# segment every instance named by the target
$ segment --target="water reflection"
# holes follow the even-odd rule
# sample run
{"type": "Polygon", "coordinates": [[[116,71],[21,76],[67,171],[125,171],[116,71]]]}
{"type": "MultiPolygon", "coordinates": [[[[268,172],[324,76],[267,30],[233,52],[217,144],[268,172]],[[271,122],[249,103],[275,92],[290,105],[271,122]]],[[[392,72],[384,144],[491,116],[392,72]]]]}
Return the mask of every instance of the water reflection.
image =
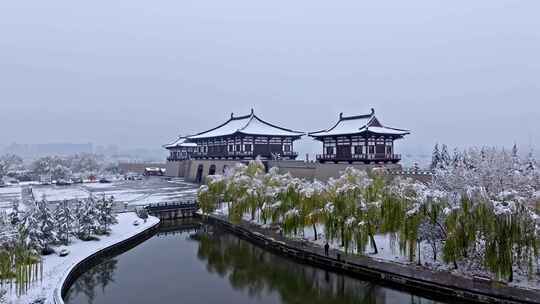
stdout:
{"type": "Polygon", "coordinates": [[[107,260],[89,270],[76,280],[66,296],[66,303],[147,303],[151,302],[170,303],[308,303],[437,303],[425,298],[294,262],[290,260],[273,254],[212,226],[205,226],[193,221],[181,222],[163,224],[161,232],[146,242],[112,259],[107,260]]]}
{"type": "Polygon", "coordinates": [[[207,233],[198,233],[199,246],[198,257],[207,263],[207,270],[211,273],[217,273],[220,277],[227,278],[233,288],[247,291],[251,297],[260,298],[269,293],[279,292],[281,303],[308,303],[312,304],[323,303],[338,303],[342,304],[355,303],[435,303],[413,295],[409,295],[370,283],[327,271],[321,269],[299,264],[291,260],[275,255],[264,250],[223,231],[218,230],[207,233]]]}
{"type": "Polygon", "coordinates": [[[114,283],[114,276],[118,262],[116,258],[111,258],[104,261],[82,274],[73,284],[64,298],[66,303],[70,302],[73,295],[81,294],[88,299],[88,303],[93,303],[96,293],[96,288],[100,289],[101,293],[105,292],[106,288],[110,283],[114,283]]]}

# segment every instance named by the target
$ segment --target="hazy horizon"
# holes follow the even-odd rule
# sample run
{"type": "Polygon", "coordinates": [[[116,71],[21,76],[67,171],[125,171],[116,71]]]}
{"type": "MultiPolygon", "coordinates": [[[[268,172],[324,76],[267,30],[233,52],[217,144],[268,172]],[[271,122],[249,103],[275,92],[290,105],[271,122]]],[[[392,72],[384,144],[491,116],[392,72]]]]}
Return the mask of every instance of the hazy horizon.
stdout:
{"type": "MultiPolygon", "coordinates": [[[[381,3],[306,1],[261,3],[250,1],[163,1],[155,4],[140,0],[76,2],[65,1],[6,1],[0,4],[0,140],[3,146],[13,143],[91,142],[95,145],[115,144],[121,147],[158,149],[180,134],[191,134],[209,129],[227,120],[232,112],[241,116],[254,108],[257,115],[270,122],[301,131],[326,129],[335,123],[340,112],[349,115],[368,113],[372,106],[383,124],[412,130],[412,134],[399,142],[397,152],[429,152],[437,141],[453,147],[478,146],[510,146],[516,143],[524,150],[539,146],[540,138],[540,22],[538,1],[388,1],[381,3]]],[[[320,146],[306,139],[299,147],[301,155],[320,146]]]]}

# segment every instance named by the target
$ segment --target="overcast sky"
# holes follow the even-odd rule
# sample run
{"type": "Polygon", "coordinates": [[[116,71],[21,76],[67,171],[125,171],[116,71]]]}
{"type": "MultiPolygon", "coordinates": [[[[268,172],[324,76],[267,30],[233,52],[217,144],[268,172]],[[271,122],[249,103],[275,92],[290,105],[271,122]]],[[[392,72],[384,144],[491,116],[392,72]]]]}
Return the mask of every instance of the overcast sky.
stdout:
{"type": "Polygon", "coordinates": [[[261,118],[287,127],[304,131],[326,128],[334,124],[340,111],[349,114],[367,113],[374,106],[382,123],[394,127],[412,129],[412,134],[401,143],[401,149],[408,151],[430,150],[435,141],[453,146],[484,145],[510,146],[515,142],[525,147],[538,147],[540,142],[540,1],[495,0],[439,1],[434,0],[410,1],[327,1],[177,0],[9,1],[0,1],[0,143],[92,142],[96,144],[116,144],[127,147],[158,147],[178,135],[202,131],[226,120],[232,112],[246,115],[252,106],[261,118]]]}

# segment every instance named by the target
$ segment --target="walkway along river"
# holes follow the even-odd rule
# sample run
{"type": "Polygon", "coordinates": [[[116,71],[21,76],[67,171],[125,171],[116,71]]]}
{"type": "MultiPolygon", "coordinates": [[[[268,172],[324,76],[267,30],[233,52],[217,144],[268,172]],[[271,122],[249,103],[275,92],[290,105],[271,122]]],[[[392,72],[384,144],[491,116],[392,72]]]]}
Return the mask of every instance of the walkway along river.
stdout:
{"type": "Polygon", "coordinates": [[[134,248],[115,257],[104,260],[86,271],[75,280],[65,296],[65,302],[69,304],[82,303],[102,304],[107,303],[212,303],[308,303],[312,304],[321,303],[451,303],[447,301],[436,301],[428,298],[424,295],[417,295],[302,264],[281,256],[276,255],[239,238],[217,226],[202,224],[196,219],[187,220],[163,222],[159,232],[148,240],[134,248]]]}

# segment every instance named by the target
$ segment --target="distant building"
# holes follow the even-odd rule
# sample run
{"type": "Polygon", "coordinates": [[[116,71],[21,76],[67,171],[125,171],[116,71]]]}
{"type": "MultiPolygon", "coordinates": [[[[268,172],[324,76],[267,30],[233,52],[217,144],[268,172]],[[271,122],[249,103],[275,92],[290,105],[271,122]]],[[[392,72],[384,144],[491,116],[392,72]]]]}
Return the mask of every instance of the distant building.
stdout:
{"type": "Polygon", "coordinates": [[[394,141],[401,138],[411,133],[407,130],[394,128],[384,126],[375,116],[375,112],[373,108],[370,114],[354,116],[344,116],[341,112],[338,122],[330,128],[325,130],[309,133],[309,136],[323,143],[323,152],[316,157],[318,161],[322,163],[327,162],[346,162],[350,163],[357,162],[368,164],[389,163],[398,163],[401,159],[401,155],[395,153],[394,148],[394,141]]]}
{"type": "Polygon", "coordinates": [[[169,160],[196,159],[232,159],[230,160],[253,159],[260,156],[263,159],[287,159],[291,160],[296,159],[298,154],[294,150],[294,141],[300,139],[304,132],[295,131],[267,122],[256,116],[253,111],[248,115],[235,117],[231,114],[230,119],[218,126],[209,130],[190,136],[178,138],[177,141],[169,145],[165,146],[170,152],[169,160]]]}

